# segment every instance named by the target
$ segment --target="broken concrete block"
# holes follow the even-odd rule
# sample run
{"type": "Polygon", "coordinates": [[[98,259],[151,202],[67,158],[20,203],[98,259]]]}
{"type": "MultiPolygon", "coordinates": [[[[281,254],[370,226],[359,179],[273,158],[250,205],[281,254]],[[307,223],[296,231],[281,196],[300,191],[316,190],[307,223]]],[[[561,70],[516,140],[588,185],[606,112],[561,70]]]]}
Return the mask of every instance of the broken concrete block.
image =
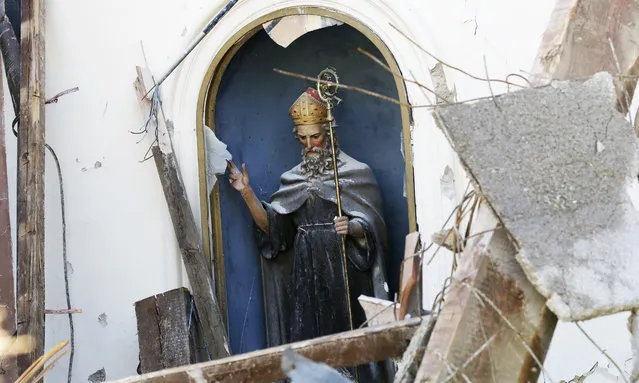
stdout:
{"type": "Polygon", "coordinates": [[[600,73],[586,80],[555,82],[545,87],[522,90],[471,104],[454,105],[438,108],[435,115],[478,188],[513,238],[518,251],[517,258],[532,283],[547,298],[549,307],[561,320],[581,320],[633,308],[639,307],[639,214],[628,193],[639,172],[637,152],[639,145],[631,124],[615,109],[616,95],[612,77],[606,73],[600,73]]]}

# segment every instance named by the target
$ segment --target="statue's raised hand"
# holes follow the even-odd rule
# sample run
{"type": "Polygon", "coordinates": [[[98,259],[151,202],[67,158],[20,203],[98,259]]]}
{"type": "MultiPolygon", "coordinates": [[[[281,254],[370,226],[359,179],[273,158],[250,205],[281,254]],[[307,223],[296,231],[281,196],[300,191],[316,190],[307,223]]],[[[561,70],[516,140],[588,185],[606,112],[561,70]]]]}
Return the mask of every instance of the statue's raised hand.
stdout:
{"type": "Polygon", "coordinates": [[[227,167],[229,170],[229,181],[232,187],[240,193],[250,211],[253,218],[258,227],[265,233],[269,234],[269,225],[267,213],[265,209],[253,191],[249,184],[249,178],[246,165],[242,163],[242,171],[239,170],[232,161],[227,160],[227,167]]]}
{"type": "Polygon", "coordinates": [[[242,193],[250,189],[249,182],[249,178],[247,170],[245,164],[242,164],[242,170],[241,172],[231,160],[227,160],[227,167],[230,173],[229,176],[229,181],[232,187],[236,190],[242,193]]]}

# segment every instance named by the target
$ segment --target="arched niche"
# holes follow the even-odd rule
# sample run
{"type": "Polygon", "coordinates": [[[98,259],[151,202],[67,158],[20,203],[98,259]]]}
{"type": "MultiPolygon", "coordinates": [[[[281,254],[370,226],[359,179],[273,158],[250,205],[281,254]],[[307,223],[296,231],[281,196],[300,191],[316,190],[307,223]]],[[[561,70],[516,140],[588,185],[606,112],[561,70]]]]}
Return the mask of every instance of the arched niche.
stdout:
{"type": "MultiPolygon", "coordinates": [[[[215,217],[220,213],[218,192],[212,194],[213,198],[209,198],[205,179],[203,140],[205,124],[215,129],[216,124],[212,107],[225,71],[239,49],[254,36],[264,22],[287,15],[304,14],[313,14],[325,16],[342,21],[363,35],[393,71],[401,74],[403,66],[412,74],[423,75],[422,61],[413,50],[397,49],[397,43],[388,37],[390,30],[388,24],[394,20],[396,25],[403,25],[397,15],[390,13],[379,19],[376,13],[367,11],[364,7],[375,8],[375,12],[389,12],[385,7],[367,2],[361,9],[347,8],[338,2],[329,2],[332,7],[300,6],[286,6],[296,2],[276,2],[270,5],[250,0],[228,14],[217,27],[221,32],[207,37],[200,47],[182,65],[177,83],[171,109],[176,120],[176,150],[178,158],[191,156],[197,146],[199,168],[194,170],[182,164],[184,181],[191,201],[199,194],[201,204],[193,207],[194,213],[202,218],[202,237],[206,249],[212,249],[216,285],[223,311],[227,312],[228,301],[226,293],[222,225],[222,220],[215,217]],[[197,140],[191,140],[190,134],[181,134],[178,127],[187,127],[195,124],[197,140]],[[200,83],[200,91],[195,99],[193,90],[196,83],[200,83]],[[253,17],[246,18],[246,7],[250,7],[253,17]],[[399,53],[402,59],[396,61],[394,53],[399,53]]],[[[403,179],[406,190],[406,214],[401,218],[406,220],[409,232],[415,230],[417,225],[411,144],[411,114],[408,108],[402,106],[399,110],[402,136],[398,151],[403,149],[405,156],[403,179]]],[[[396,77],[394,81],[396,89],[396,95],[402,103],[408,103],[408,96],[403,79],[396,77]]],[[[410,99],[420,99],[419,93],[412,89],[410,99]]],[[[299,92],[303,90],[307,84],[300,83],[299,92]]],[[[299,149],[291,149],[293,153],[299,153],[299,149]]],[[[284,128],[290,133],[291,125],[284,128]]],[[[253,295],[258,302],[262,297],[253,295]]],[[[282,111],[282,117],[286,118],[286,111],[282,111]]],[[[414,117],[422,119],[417,112],[414,117]]],[[[425,125],[431,122],[429,116],[425,125]]],[[[246,279],[253,279],[251,274],[246,279]]]]}

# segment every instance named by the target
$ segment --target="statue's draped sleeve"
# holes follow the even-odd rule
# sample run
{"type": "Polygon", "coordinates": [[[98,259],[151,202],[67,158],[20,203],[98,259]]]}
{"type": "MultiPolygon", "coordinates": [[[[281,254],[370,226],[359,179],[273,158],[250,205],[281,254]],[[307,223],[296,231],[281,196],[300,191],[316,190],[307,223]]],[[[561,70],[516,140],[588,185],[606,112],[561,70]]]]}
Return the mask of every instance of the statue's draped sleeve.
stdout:
{"type": "Polygon", "coordinates": [[[361,218],[348,217],[353,221],[357,222],[362,226],[364,233],[364,238],[355,239],[351,237],[346,241],[348,247],[354,247],[356,251],[349,251],[347,247],[347,252],[350,260],[357,269],[361,271],[367,270],[372,267],[375,257],[376,246],[375,243],[375,235],[369,223],[365,220],[361,218]]]}
{"type": "Polygon", "coordinates": [[[278,214],[267,202],[261,202],[267,213],[269,231],[268,235],[256,227],[256,235],[258,242],[258,246],[266,251],[262,251],[262,256],[267,259],[273,259],[286,250],[292,248],[296,231],[293,222],[291,214],[278,214]]]}
{"type": "Polygon", "coordinates": [[[262,203],[267,212],[269,227],[269,235],[266,234],[255,225],[256,238],[261,256],[262,280],[265,309],[267,342],[269,347],[289,343],[290,323],[289,309],[290,305],[290,291],[289,287],[292,264],[292,245],[294,240],[295,230],[290,215],[282,215],[275,212],[268,203],[262,203]]]}

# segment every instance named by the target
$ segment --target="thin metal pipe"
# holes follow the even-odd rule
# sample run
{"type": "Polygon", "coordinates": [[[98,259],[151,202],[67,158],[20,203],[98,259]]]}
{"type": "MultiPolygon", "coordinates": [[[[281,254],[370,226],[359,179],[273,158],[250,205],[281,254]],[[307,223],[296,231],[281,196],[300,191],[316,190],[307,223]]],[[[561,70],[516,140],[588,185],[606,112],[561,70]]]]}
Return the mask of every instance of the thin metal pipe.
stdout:
{"type": "Polygon", "coordinates": [[[152,91],[157,87],[159,87],[172,73],[207,35],[215,26],[230,10],[237,2],[239,0],[230,0],[207,25],[198,36],[194,42],[189,46],[183,54],[156,83],[149,90],[144,97],[145,97],[152,91]]]}
{"type": "MultiPolygon", "coordinates": [[[[338,213],[338,217],[342,217],[343,215],[341,203],[341,195],[339,183],[339,179],[336,152],[333,123],[334,119],[332,113],[332,104],[329,100],[327,103],[327,118],[329,125],[329,133],[331,144],[331,148],[333,165],[337,207],[338,213]]],[[[347,266],[347,256],[345,244],[345,237],[340,235],[341,241],[341,245],[343,266],[343,270],[347,300],[349,320],[350,330],[353,330],[353,320],[348,273],[347,266]]]]}

